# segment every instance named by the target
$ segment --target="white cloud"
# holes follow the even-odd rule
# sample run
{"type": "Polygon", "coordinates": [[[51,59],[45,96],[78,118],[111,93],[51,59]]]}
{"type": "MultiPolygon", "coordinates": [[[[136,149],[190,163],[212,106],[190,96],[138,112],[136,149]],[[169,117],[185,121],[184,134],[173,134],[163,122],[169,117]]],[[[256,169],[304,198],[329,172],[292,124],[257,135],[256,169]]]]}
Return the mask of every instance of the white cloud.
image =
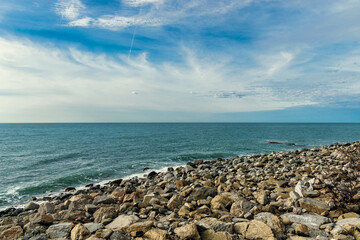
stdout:
{"type": "MultiPolygon", "coordinates": [[[[261,88],[257,89],[253,87],[253,82],[247,79],[257,69],[245,70],[231,64],[228,57],[219,55],[215,58],[198,57],[195,52],[188,49],[182,49],[184,56],[184,62],[175,64],[170,62],[160,63],[152,63],[147,60],[146,54],[141,54],[129,60],[124,56],[115,59],[104,54],[93,54],[75,49],[63,50],[38,45],[28,41],[0,38],[0,122],[19,121],[95,121],[86,113],[82,113],[75,109],[92,109],[91,114],[97,111],[110,108],[114,111],[137,110],[215,113],[228,112],[269,110],[278,109],[306,104],[312,104],[308,101],[304,102],[300,99],[295,99],[291,102],[284,101],[270,89],[261,88]],[[221,85],[223,90],[218,90],[221,85]],[[188,94],[191,92],[200,94],[188,94]]],[[[115,119],[106,119],[110,121],[115,119]]]]}
{"type": "Polygon", "coordinates": [[[59,0],[56,4],[56,12],[64,18],[70,20],[77,20],[77,18],[81,15],[81,11],[85,9],[85,7],[81,1],[82,0],[59,0]]]}
{"type": "Polygon", "coordinates": [[[187,1],[179,0],[174,1],[156,0],[126,0],[122,2],[135,10],[139,8],[138,12],[132,15],[122,15],[118,13],[121,9],[114,9],[114,11],[107,14],[98,16],[94,15],[90,16],[83,16],[79,13],[86,7],[78,0],[61,0],[57,4],[57,13],[66,19],[70,20],[68,24],[70,26],[83,26],[87,27],[91,26],[108,29],[115,30],[132,26],[160,26],[175,23],[188,22],[192,18],[199,19],[199,17],[223,15],[240,8],[242,8],[250,4],[254,0],[226,0],[222,1],[202,0],[187,1]]]}

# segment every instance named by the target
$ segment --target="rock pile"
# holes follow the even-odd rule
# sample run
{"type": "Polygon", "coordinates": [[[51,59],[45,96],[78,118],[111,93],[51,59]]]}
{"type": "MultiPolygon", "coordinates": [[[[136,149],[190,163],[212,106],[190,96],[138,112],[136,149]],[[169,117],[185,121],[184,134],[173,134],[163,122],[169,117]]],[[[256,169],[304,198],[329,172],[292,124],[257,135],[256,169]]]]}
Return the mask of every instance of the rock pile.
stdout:
{"type": "Polygon", "coordinates": [[[9,209],[0,213],[0,239],[19,239],[42,240],[48,239],[97,240],[135,239],[140,240],[191,239],[217,240],[238,239],[353,239],[360,240],[360,195],[359,170],[360,142],[341,145],[337,144],[318,148],[272,153],[206,161],[198,160],[188,163],[185,167],[169,168],[167,172],[161,173],[152,172],[145,177],[113,181],[104,186],[90,185],[85,189],[77,191],[72,189],[56,197],[39,199],[45,203],[30,202],[22,209],[9,209]],[[341,202],[334,189],[340,184],[344,173],[354,175],[353,190],[348,202],[341,202]]]}

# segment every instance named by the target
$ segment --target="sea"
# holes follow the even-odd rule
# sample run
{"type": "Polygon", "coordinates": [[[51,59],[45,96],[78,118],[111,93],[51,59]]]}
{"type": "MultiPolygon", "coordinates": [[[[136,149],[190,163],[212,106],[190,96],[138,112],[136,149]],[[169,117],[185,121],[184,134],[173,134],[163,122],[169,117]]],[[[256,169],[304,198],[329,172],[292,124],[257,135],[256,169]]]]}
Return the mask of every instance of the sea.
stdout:
{"type": "Polygon", "coordinates": [[[28,201],[30,197],[39,197],[57,194],[63,191],[67,187],[81,188],[90,183],[104,183],[110,180],[135,176],[141,177],[151,170],[163,171],[169,167],[177,167],[197,159],[209,160],[254,154],[267,153],[274,151],[290,151],[294,149],[310,148],[337,143],[353,142],[360,140],[360,124],[282,123],[62,123],[46,124],[0,124],[0,209],[19,206],[28,201]],[[269,142],[293,143],[291,144],[270,144],[269,142]],[[142,170],[149,167],[146,173],[142,170]]]}

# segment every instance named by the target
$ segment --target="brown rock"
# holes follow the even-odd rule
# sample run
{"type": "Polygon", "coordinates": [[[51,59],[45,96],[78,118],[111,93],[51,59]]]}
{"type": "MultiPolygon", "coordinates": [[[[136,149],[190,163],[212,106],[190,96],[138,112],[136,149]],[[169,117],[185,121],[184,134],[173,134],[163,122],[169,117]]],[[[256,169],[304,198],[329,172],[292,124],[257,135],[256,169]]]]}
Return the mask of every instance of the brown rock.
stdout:
{"type": "Polygon", "coordinates": [[[244,236],[245,236],[247,228],[248,228],[249,224],[249,222],[238,222],[240,223],[235,223],[234,226],[234,232],[235,232],[244,236]]]}
{"type": "Polygon", "coordinates": [[[206,230],[202,232],[201,233],[201,239],[204,240],[230,240],[232,239],[231,235],[227,232],[214,232],[216,231],[209,229],[211,230],[206,230]]]}
{"type": "Polygon", "coordinates": [[[309,230],[307,226],[303,224],[300,224],[296,225],[295,229],[295,233],[298,235],[303,236],[309,236],[309,230]]]}
{"type": "Polygon", "coordinates": [[[188,181],[184,180],[177,180],[176,183],[176,187],[179,189],[183,188],[184,186],[188,186],[190,183],[188,181]]]}
{"type": "Polygon", "coordinates": [[[6,230],[1,233],[0,238],[2,240],[11,240],[16,239],[23,235],[23,229],[19,226],[14,226],[6,230]]]}
{"type": "Polygon", "coordinates": [[[132,216],[126,215],[120,215],[110,223],[111,224],[106,225],[106,229],[110,229],[114,231],[120,231],[128,227],[132,224],[138,221],[139,219],[137,216],[133,215],[132,216]]]}
{"type": "Polygon", "coordinates": [[[166,240],[170,238],[165,230],[157,229],[151,229],[145,233],[143,237],[144,239],[155,240],[166,240]]]}
{"type": "Polygon", "coordinates": [[[349,212],[349,213],[342,214],[342,215],[338,217],[338,221],[348,218],[359,218],[360,216],[359,214],[353,212],[349,212]]]}
{"type": "Polygon", "coordinates": [[[131,224],[126,230],[128,232],[142,232],[144,233],[149,230],[153,226],[154,222],[152,221],[146,221],[144,222],[139,222],[131,224]]]}
{"type": "Polygon", "coordinates": [[[176,228],[174,231],[179,238],[182,239],[191,240],[189,239],[196,240],[200,240],[200,236],[198,232],[197,228],[195,224],[188,224],[184,226],[176,228]]]}
{"type": "Polygon", "coordinates": [[[84,240],[88,238],[91,234],[90,232],[83,224],[79,223],[71,230],[71,240],[84,240]]]}
{"type": "Polygon", "coordinates": [[[175,209],[182,204],[183,197],[179,195],[173,195],[171,199],[168,202],[167,207],[171,210],[173,211],[175,209]]]}
{"type": "Polygon", "coordinates": [[[264,205],[268,203],[268,197],[265,191],[259,191],[261,192],[256,192],[255,191],[254,196],[259,204],[264,205]]]}
{"type": "Polygon", "coordinates": [[[94,222],[97,223],[101,223],[103,219],[107,219],[108,218],[113,219],[117,214],[115,208],[116,207],[101,207],[95,211],[93,215],[94,217],[94,222]]]}
{"type": "Polygon", "coordinates": [[[330,207],[324,202],[316,199],[308,198],[303,198],[299,200],[300,206],[310,212],[315,213],[320,215],[330,210],[330,207]]]}
{"type": "Polygon", "coordinates": [[[256,220],[252,220],[249,225],[246,232],[246,238],[249,239],[262,239],[266,240],[274,237],[274,235],[270,227],[268,226],[264,223],[260,221],[256,220]]]}

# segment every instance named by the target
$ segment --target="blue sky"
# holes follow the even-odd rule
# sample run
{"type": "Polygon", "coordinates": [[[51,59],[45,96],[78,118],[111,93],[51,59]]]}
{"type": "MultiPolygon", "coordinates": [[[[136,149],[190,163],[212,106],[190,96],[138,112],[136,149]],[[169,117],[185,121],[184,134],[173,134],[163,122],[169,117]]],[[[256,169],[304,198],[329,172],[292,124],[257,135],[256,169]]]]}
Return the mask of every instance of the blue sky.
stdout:
{"type": "Polygon", "coordinates": [[[100,1],[90,0],[2,0],[0,4],[0,122],[97,122],[190,121],[321,122],[360,122],[360,7],[360,1],[356,0],[291,0],[213,0],[104,0],[100,1]]]}

